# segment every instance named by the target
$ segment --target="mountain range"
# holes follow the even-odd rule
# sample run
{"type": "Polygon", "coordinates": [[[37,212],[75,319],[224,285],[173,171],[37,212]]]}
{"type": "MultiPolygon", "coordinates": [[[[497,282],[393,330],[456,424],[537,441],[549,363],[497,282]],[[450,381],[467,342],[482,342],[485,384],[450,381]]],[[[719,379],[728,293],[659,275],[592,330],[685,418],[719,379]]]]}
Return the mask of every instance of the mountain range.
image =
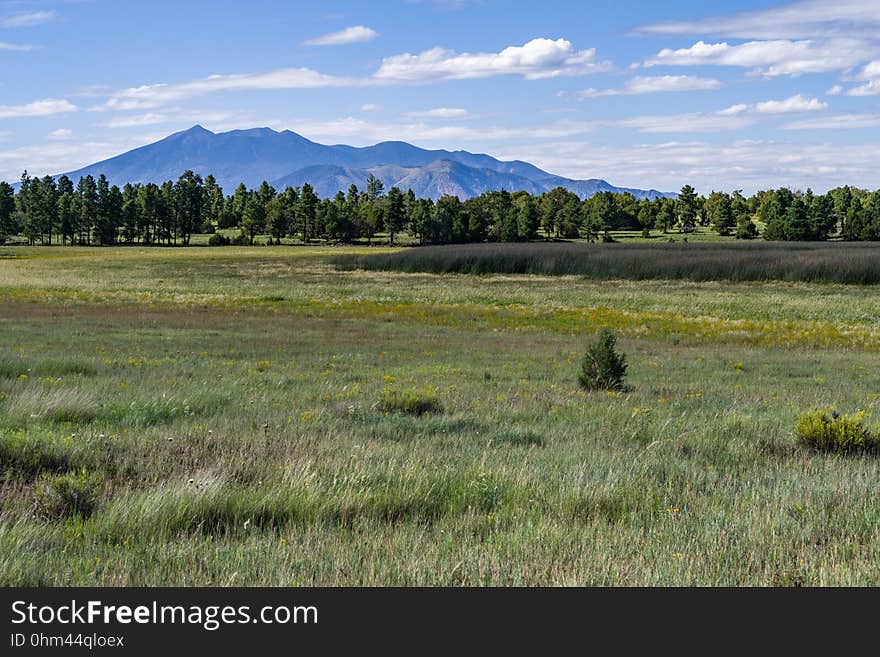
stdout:
{"type": "Polygon", "coordinates": [[[370,173],[382,180],[387,190],[392,186],[413,190],[417,196],[436,199],[444,195],[455,195],[462,199],[501,189],[539,193],[563,186],[584,199],[603,191],[631,193],[639,199],[675,195],[658,191],[616,187],[601,179],[576,180],[554,175],[523,161],[502,161],[485,154],[475,154],[465,151],[427,150],[399,141],[389,141],[366,147],[319,144],[289,130],[279,132],[266,127],[215,133],[197,125],[159,141],[65,174],[75,182],[80,176],[104,174],[112,184],[162,182],[176,179],[187,169],[205,176],[211,173],[228,195],[240,182],[254,189],[266,180],[277,189],[310,183],[321,197],[330,197],[354,184],[363,189],[370,173]]]}

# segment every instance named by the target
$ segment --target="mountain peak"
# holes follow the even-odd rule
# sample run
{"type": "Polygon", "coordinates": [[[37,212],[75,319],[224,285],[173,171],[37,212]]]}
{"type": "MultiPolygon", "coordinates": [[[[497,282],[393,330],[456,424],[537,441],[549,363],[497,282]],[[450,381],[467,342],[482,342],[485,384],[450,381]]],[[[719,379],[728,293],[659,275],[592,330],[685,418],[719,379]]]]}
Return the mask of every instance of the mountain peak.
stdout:
{"type": "MultiPolygon", "coordinates": [[[[80,176],[105,174],[112,184],[162,182],[176,179],[187,169],[205,176],[211,174],[227,192],[242,184],[255,189],[264,180],[280,188],[287,184],[298,185],[308,181],[322,196],[333,196],[338,191],[344,191],[353,183],[362,188],[370,174],[378,176],[387,187],[411,188],[418,196],[437,198],[447,193],[466,198],[497,189],[518,190],[540,193],[561,185],[585,198],[601,191],[618,189],[601,180],[579,181],[556,176],[525,162],[504,162],[487,155],[463,151],[427,150],[402,141],[388,141],[366,147],[319,144],[289,130],[279,131],[265,127],[214,133],[197,124],[157,142],[66,174],[76,181],[80,176]]],[[[621,190],[633,192],[639,198],[662,196],[654,191],[621,190]]]]}
{"type": "Polygon", "coordinates": [[[233,130],[226,134],[233,134],[241,136],[264,137],[271,137],[280,134],[282,134],[268,127],[257,127],[257,128],[233,130]]]}

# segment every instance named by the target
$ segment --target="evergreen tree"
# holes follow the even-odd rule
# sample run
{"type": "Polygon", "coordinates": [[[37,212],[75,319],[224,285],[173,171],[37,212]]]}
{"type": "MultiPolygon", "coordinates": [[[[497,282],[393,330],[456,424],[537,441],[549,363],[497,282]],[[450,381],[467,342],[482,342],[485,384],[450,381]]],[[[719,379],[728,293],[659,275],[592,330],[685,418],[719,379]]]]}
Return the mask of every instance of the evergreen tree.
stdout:
{"type": "Polygon", "coordinates": [[[736,220],[734,216],[731,197],[723,193],[718,193],[717,202],[712,206],[711,213],[711,227],[721,236],[729,236],[736,225],[736,220]]]}
{"type": "Polygon", "coordinates": [[[57,182],[57,211],[58,227],[61,237],[62,244],[74,244],[75,238],[78,215],[74,201],[75,195],[74,187],[72,181],[65,175],[61,175],[57,182]]]}
{"type": "MultiPolygon", "coordinates": [[[[583,224],[582,209],[581,203],[576,195],[571,194],[568,201],[558,216],[558,232],[563,238],[572,239],[580,237],[580,232],[583,224]]],[[[588,228],[589,232],[593,228],[588,228]]]]}
{"type": "Polygon", "coordinates": [[[311,184],[305,183],[302,187],[300,192],[295,211],[296,219],[300,229],[302,241],[308,243],[311,238],[313,228],[315,224],[317,207],[319,200],[311,184]]]}
{"type": "Polygon", "coordinates": [[[14,188],[8,183],[4,181],[0,181],[0,244],[6,241],[7,238],[17,233],[17,227],[14,220],[15,210],[15,201],[14,188]]]}
{"type": "Polygon", "coordinates": [[[659,208],[656,217],[656,227],[662,230],[663,233],[668,233],[670,229],[674,226],[675,220],[675,202],[668,199],[658,199],[659,203],[659,208]]]}
{"type": "Polygon", "coordinates": [[[537,207],[532,196],[526,195],[520,202],[517,219],[518,223],[518,238],[524,240],[535,240],[538,236],[538,230],[540,226],[540,220],[537,207]]]}
{"type": "Polygon", "coordinates": [[[696,192],[692,186],[688,185],[684,185],[681,189],[676,204],[676,213],[683,232],[689,232],[693,230],[696,224],[698,208],[696,192]]]}
{"type": "Polygon", "coordinates": [[[638,215],[638,222],[642,229],[642,236],[646,238],[650,238],[650,231],[656,221],[653,210],[654,210],[654,206],[649,200],[643,200],[640,204],[638,215]]]}
{"type": "Polygon", "coordinates": [[[139,207],[138,214],[139,221],[138,232],[144,244],[151,244],[157,240],[161,200],[161,192],[158,186],[154,183],[148,183],[138,190],[137,202],[139,207]]]}
{"type": "Polygon", "coordinates": [[[430,199],[418,199],[412,213],[410,228],[411,232],[419,238],[420,245],[431,241],[433,230],[434,205],[430,199]]]}
{"type": "Polygon", "coordinates": [[[368,178],[366,184],[366,193],[368,200],[372,202],[377,200],[384,194],[384,183],[371,173],[368,178]]]}
{"type": "Polygon", "coordinates": [[[174,187],[175,212],[177,223],[177,231],[182,239],[184,246],[188,245],[192,234],[201,229],[205,197],[202,178],[191,170],[187,170],[179,178],[174,187]]]}
{"type": "Polygon", "coordinates": [[[389,234],[389,243],[394,246],[394,239],[396,234],[404,228],[406,222],[405,201],[404,195],[400,189],[395,186],[390,189],[385,199],[385,213],[384,218],[385,227],[389,234]]]}
{"type": "Polygon", "coordinates": [[[217,227],[221,227],[220,225],[223,220],[226,207],[226,202],[222,189],[217,183],[213,175],[207,175],[204,180],[204,185],[203,189],[204,197],[204,223],[212,223],[217,227]]]}
{"type": "Polygon", "coordinates": [[[241,221],[241,230],[243,235],[247,237],[250,245],[254,244],[255,236],[264,232],[266,228],[266,207],[260,198],[256,193],[251,193],[248,198],[241,221]]]}
{"type": "Polygon", "coordinates": [[[283,195],[279,195],[271,199],[266,205],[266,216],[270,237],[274,238],[277,245],[281,245],[281,238],[285,236],[290,232],[291,218],[288,206],[283,195]]]}
{"type": "Polygon", "coordinates": [[[160,201],[158,207],[157,235],[159,240],[164,240],[166,244],[176,243],[177,237],[177,213],[176,191],[173,182],[169,180],[164,182],[159,189],[160,191],[159,197],[160,201]]]}
{"type": "Polygon", "coordinates": [[[140,215],[139,192],[139,187],[128,183],[124,185],[122,192],[123,201],[122,208],[122,238],[126,243],[130,244],[139,239],[139,232],[141,224],[140,215]]]}
{"type": "Polygon", "coordinates": [[[92,228],[94,225],[98,208],[98,201],[97,186],[93,177],[89,174],[79,180],[77,187],[79,218],[77,222],[78,242],[81,245],[86,245],[91,243],[91,238],[92,228]]]}

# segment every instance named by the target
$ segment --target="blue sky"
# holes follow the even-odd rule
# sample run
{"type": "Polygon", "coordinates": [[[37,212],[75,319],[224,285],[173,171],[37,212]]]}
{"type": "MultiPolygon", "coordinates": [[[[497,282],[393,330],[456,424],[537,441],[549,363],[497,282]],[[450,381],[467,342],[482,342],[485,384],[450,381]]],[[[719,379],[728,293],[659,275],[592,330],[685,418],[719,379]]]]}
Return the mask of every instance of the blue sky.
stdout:
{"type": "Polygon", "coordinates": [[[880,188],[880,0],[609,1],[393,0],[366,2],[195,1],[181,2],[118,0],[0,0],[0,179],[16,180],[24,168],[37,175],[66,171],[145,144],[198,123],[214,131],[261,126],[293,130],[318,142],[363,145],[396,138],[422,146],[485,152],[506,159],[524,159],[555,173],[579,178],[602,177],[617,185],[674,190],[689,182],[703,192],[788,186],[823,191],[841,183],[880,188]]]}

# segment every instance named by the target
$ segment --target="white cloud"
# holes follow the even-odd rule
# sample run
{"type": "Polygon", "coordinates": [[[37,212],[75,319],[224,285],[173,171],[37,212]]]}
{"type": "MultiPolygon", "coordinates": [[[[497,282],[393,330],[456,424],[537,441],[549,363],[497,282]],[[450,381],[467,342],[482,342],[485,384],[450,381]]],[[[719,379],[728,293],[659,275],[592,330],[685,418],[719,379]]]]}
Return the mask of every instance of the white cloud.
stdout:
{"type": "Polygon", "coordinates": [[[754,38],[782,38],[823,37],[860,34],[871,37],[875,36],[880,24],[880,3],[874,0],[801,0],[779,7],[712,17],[691,21],[679,21],[659,23],[641,27],[637,31],[646,33],[671,35],[682,34],[714,35],[745,39],[754,38]]]}
{"type": "Polygon", "coordinates": [[[567,139],[529,144],[506,144],[491,153],[496,157],[528,161],[545,170],[572,178],[583,179],[599,177],[617,185],[675,191],[686,183],[694,185],[699,191],[744,189],[746,193],[781,186],[822,191],[845,184],[875,189],[877,185],[876,172],[876,154],[880,148],[880,143],[844,144],[738,140],[727,144],[714,141],[683,141],[617,146],[578,140],[567,139]]]}
{"type": "Polygon", "coordinates": [[[870,96],[880,94],[880,60],[868,63],[863,69],[857,79],[867,81],[861,85],[848,90],[846,95],[855,96],[870,96]]]}
{"type": "Polygon", "coordinates": [[[361,111],[367,112],[371,112],[381,110],[382,106],[378,104],[372,103],[368,103],[361,106],[361,111]]]}
{"type": "Polygon", "coordinates": [[[30,27],[47,22],[55,18],[56,14],[54,11],[38,11],[19,14],[0,19],[0,26],[10,28],[30,27]]]}
{"type": "Polygon", "coordinates": [[[76,111],[78,108],[67,100],[51,99],[46,99],[22,105],[13,106],[7,105],[0,105],[0,119],[24,117],[36,117],[76,111]]]}
{"type": "Polygon", "coordinates": [[[400,82],[421,82],[433,80],[455,80],[481,78],[503,75],[519,75],[529,79],[537,79],[586,74],[610,69],[610,63],[595,61],[596,49],[576,51],[570,42],[562,38],[554,40],[538,37],[521,46],[510,46],[497,53],[459,53],[443,48],[435,48],[415,55],[408,53],[385,58],[374,76],[377,80],[400,82]]]}
{"type": "Polygon", "coordinates": [[[847,95],[859,97],[860,96],[871,96],[880,94],[880,80],[871,80],[857,87],[851,89],[847,91],[847,95]]]}
{"type": "Polygon", "coordinates": [[[242,121],[243,117],[227,112],[206,112],[190,110],[179,108],[170,108],[164,113],[148,113],[137,115],[122,115],[118,116],[98,125],[109,128],[129,128],[160,124],[175,123],[191,124],[198,123],[210,123],[216,126],[237,118],[242,121]]]}
{"type": "Polygon", "coordinates": [[[247,74],[215,75],[193,81],[175,84],[155,84],[129,88],[111,94],[107,102],[91,109],[95,111],[153,109],[169,103],[217,92],[262,89],[305,89],[309,88],[363,86],[369,84],[368,80],[325,75],[307,68],[287,68],[267,72],[247,74]]]}
{"type": "Polygon", "coordinates": [[[378,32],[370,28],[358,25],[346,28],[340,31],[327,34],[305,41],[303,45],[316,46],[321,46],[340,45],[370,41],[378,36],[378,32]]]}
{"type": "Polygon", "coordinates": [[[862,73],[862,77],[869,79],[876,78],[880,78],[880,61],[872,61],[865,66],[862,73]]]}
{"type": "Polygon", "coordinates": [[[27,44],[15,44],[4,42],[0,42],[0,50],[16,51],[27,52],[33,50],[34,46],[27,44]]]}
{"type": "Polygon", "coordinates": [[[288,122],[291,129],[310,138],[322,140],[346,140],[354,145],[366,145],[389,140],[404,140],[418,144],[456,148],[475,146],[490,141],[504,142],[513,139],[563,138],[589,133],[604,124],[594,121],[562,121],[536,126],[508,127],[475,127],[463,125],[430,125],[423,122],[401,123],[378,123],[352,117],[326,121],[303,120],[288,122]]]}
{"type": "Polygon", "coordinates": [[[105,141],[93,141],[59,140],[11,149],[0,149],[0,180],[17,181],[24,169],[34,176],[54,175],[66,171],[72,171],[88,164],[108,158],[136,147],[145,145],[156,140],[157,135],[145,135],[134,138],[111,142],[105,141]]]}
{"type": "Polygon", "coordinates": [[[784,129],[793,130],[830,130],[853,129],[880,127],[880,115],[872,114],[845,114],[812,119],[806,119],[792,122],[783,126],[784,129]]]}
{"type": "Polygon", "coordinates": [[[840,95],[843,91],[843,87],[840,85],[834,85],[825,93],[828,95],[835,96],[840,95]]]}
{"type": "Polygon", "coordinates": [[[722,116],[730,116],[740,114],[748,110],[750,105],[744,104],[736,104],[734,105],[719,111],[718,114],[722,116]]]}
{"type": "Polygon", "coordinates": [[[73,134],[72,130],[66,129],[60,128],[62,129],[57,129],[51,132],[47,135],[49,139],[58,140],[62,140],[71,138],[73,134]]]}
{"type": "Polygon", "coordinates": [[[664,92],[675,92],[717,89],[721,87],[721,82],[715,79],[682,75],[666,75],[653,77],[637,76],[627,81],[621,89],[608,89],[604,90],[588,89],[579,93],[579,98],[586,98],[623,95],[634,95],[664,92]]]}
{"type": "Polygon", "coordinates": [[[774,100],[757,103],[753,108],[757,113],[764,114],[777,114],[794,113],[816,111],[827,109],[828,104],[815,98],[806,98],[799,94],[784,100],[774,100]]]}
{"type": "Polygon", "coordinates": [[[157,113],[146,113],[146,114],[131,116],[124,116],[111,119],[101,124],[103,127],[114,128],[123,128],[136,127],[164,123],[169,120],[166,115],[157,113]]]}
{"type": "Polygon", "coordinates": [[[809,99],[800,95],[796,95],[784,100],[775,100],[760,102],[752,105],[746,104],[737,104],[716,112],[642,116],[606,123],[610,125],[634,129],[644,133],[697,133],[731,131],[753,126],[762,115],[778,115],[821,110],[827,108],[827,104],[819,101],[815,98],[809,99]]]}
{"type": "Polygon", "coordinates": [[[480,78],[502,75],[520,75],[528,79],[539,79],[567,75],[578,75],[610,69],[610,63],[595,61],[595,49],[576,51],[567,40],[534,39],[522,46],[510,46],[499,53],[457,54],[453,51],[437,48],[417,55],[405,54],[384,59],[379,69],[370,77],[346,77],[323,74],[308,68],[289,68],[257,73],[215,75],[183,83],[142,85],[110,93],[106,103],[90,108],[94,111],[120,110],[124,111],[155,109],[164,105],[215,92],[263,89],[304,89],[328,87],[370,87],[398,84],[416,84],[429,81],[480,78]]]}
{"type": "Polygon", "coordinates": [[[752,41],[737,45],[731,45],[725,42],[717,43],[707,43],[701,40],[686,49],[664,49],[643,63],[645,67],[662,65],[685,66],[696,66],[713,65],[751,68],[755,72],[768,77],[837,71],[854,67],[877,51],[877,46],[864,41],[851,39],[835,39],[824,41],[803,40],[799,41],[784,40],[752,41]]]}
{"type": "Polygon", "coordinates": [[[443,119],[463,119],[469,117],[467,110],[458,108],[448,108],[443,107],[428,110],[408,112],[404,116],[412,118],[443,119]]]}
{"type": "Polygon", "coordinates": [[[752,125],[757,121],[749,116],[739,116],[717,113],[688,113],[672,115],[656,115],[642,116],[618,121],[616,125],[627,128],[632,128],[644,133],[698,133],[728,131],[741,129],[752,125]]]}

